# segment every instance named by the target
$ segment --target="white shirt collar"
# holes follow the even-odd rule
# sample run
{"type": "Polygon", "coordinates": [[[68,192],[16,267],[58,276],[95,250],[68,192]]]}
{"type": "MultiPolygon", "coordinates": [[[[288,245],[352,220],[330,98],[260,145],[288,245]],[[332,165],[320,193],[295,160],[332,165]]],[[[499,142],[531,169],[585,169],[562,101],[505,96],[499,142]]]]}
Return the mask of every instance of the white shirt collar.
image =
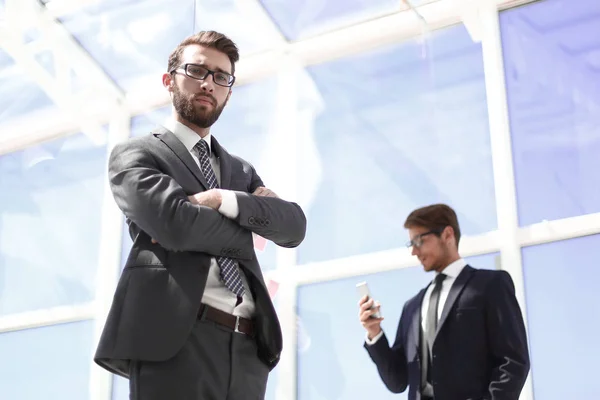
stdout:
{"type": "Polygon", "coordinates": [[[467,264],[466,261],[462,258],[460,258],[449,265],[441,272],[449,277],[456,278],[457,278],[460,273],[464,268],[467,264]]]}
{"type": "MultiPolygon", "coordinates": [[[[201,138],[198,134],[188,127],[177,121],[173,119],[169,119],[164,125],[165,128],[169,130],[180,140],[187,150],[191,152],[194,147],[198,142],[201,138]]],[[[209,133],[201,140],[205,140],[207,142],[209,150],[209,155],[212,150],[211,145],[211,134],[209,133]]]]}

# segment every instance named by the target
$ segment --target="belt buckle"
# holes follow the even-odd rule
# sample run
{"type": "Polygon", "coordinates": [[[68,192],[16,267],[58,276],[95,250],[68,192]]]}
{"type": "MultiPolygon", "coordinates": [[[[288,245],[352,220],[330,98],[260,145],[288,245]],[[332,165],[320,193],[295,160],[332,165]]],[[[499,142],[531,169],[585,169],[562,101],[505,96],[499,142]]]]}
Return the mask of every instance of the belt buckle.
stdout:
{"type": "Polygon", "coordinates": [[[234,330],[234,332],[239,333],[244,333],[239,330],[239,324],[240,318],[239,316],[235,316],[236,318],[234,330]]]}

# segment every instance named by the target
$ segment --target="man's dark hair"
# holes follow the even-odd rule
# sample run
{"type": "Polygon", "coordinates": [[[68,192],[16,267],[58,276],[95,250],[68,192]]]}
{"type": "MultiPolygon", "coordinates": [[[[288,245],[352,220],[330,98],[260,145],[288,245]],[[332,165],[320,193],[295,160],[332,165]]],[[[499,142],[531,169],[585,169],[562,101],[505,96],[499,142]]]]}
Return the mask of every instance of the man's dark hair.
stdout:
{"type": "Polygon", "coordinates": [[[457,247],[460,240],[461,234],[456,213],[452,208],[445,204],[434,204],[411,211],[404,224],[405,229],[416,227],[421,227],[433,231],[438,231],[441,233],[445,227],[450,226],[453,228],[457,247]]]}
{"type": "Polygon", "coordinates": [[[213,31],[201,31],[183,40],[173,51],[169,57],[167,71],[170,72],[179,67],[181,63],[182,54],[185,48],[190,45],[200,45],[217,50],[227,55],[231,63],[231,75],[234,75],[235,71],[235,64],[239,59],[239,51],[235,43],[225,35],[221,33],[213,31]]]}

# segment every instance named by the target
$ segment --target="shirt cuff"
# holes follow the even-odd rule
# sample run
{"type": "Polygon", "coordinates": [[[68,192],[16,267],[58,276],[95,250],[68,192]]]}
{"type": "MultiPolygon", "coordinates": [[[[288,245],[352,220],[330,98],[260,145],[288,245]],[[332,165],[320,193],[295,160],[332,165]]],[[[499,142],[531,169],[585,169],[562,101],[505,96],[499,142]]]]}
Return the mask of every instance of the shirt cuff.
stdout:
{"type": "Polygon", "coordinates": [[[239,214],[239,208],[236,196],[234,192],[229,190],[219,189],[222,199],[221,205],[218,210],[218,212],[231,219],[235,219],[239,214]]]}
{"type": "Polygon", "coordinates": [[[365,341],[367,345],[374,345],[383,335],[383,330],[372,339],[369,339],[368,334],[367,332],[366,336],[365,341]]]}

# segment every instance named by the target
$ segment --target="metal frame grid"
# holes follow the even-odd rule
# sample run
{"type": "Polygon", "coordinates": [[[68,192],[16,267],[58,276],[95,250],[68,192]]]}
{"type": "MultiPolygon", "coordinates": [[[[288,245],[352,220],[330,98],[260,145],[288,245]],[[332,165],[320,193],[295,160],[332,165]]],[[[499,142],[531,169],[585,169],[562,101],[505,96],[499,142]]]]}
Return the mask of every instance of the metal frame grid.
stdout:
{"type": "MultiPolygon", "coordinates": [[[[96,129],[104,124],[109,123],[107,151],[130,135],[130,117],[169,104],[169,99],[163,91],[122,94],[87,54],[78,47],[73,47],[73,40],[53,18],[74,6],[75,2],[57,0],[54,8],[44,8],[34,0],[5,0],[7,19],[0,22],[0,46],[16,60],[19,67],[25,68],[65,113],[35,124],[30,115],[6,128],[0,140],[0,155],[48,140],[81,131],[98,140],[96,129]],[[104,88],[101,107],[85,121],[75,118],[73,102],[86,98],[86,93],[71,93],[66,76],[51,77],[37,64],[34,55],[42,49],[52,50],[58,63],[64,59],[63,53],[69,50],[69,60],[77,60],[73,67],[83,78],[99,81],[104,88]],[[33,25],[45,33],[39,41],[25,44],[22,34],[33,25]],[[10,132],[18,132],[19,136],[11,136],[10,132]]],[[[473,40],[482,42],[497,210],[498,230],[464,238],[461,242],[461,255],[468,256],[497,252],[501,252],[502,268],[510,272],[515,283],[518,299],[526,318],[526,310],[521,253],[523,247],[600,233],[600,213],[545,222],[524,227],[518,225],[517,209],[510,130],[509,126],[498,11],[533,1],[529,0],[440,0],[416,8],[432,30],[464,22],[473,40]]],[[[243,84],[259,80],[269,74],[278,74],[278,108],[275,114],[277,126],[281,126],[281,170],[294,177],[296,168],[294,144],[299,133],[297,126],[297,76],[304,66],[321,63],[421,35],[423,22],[412,11],[404,9],[393,14],[293,43],[283,41],[276,49],[244,57],[238,68],[238,81],[243,84]]],[[[417,264],[408,249],[402,248],[305,265],[296,267],[296,250],[277,248],[277,269],[266,273],[265,278],[279,282],[279,313],[285,337],[283,354],[279,369],[279,380],[276,391],[278,399],[295,399],[297,391],[296,368],[296,297],[298,286],[319,282],[409,267],[417,264]]],[[[0,333],[67,322],[95,319],[95,343],[102,327],[116,286],[120,261],[123,219],[105,182],[100,245],[100,258],[95,302],[76,306],[60,307],[0,317],[0,333]]],[[[110,400],[112,393],[112,375],[95,366],[91,370],[89,391],[91,400],[110,400]]],[[[297,199],[296,182],[282,177],[271,183],[284,198],[297,199]]],[[[534,400],[531,379],[527,380],[521,400],[534,400]]]]}

